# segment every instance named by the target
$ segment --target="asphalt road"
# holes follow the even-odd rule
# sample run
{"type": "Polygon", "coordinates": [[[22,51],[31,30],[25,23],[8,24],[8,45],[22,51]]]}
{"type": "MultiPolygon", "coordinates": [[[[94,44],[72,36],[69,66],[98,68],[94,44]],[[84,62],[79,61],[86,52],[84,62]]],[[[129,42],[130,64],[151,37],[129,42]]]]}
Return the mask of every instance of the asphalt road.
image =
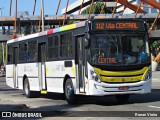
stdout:
{"type": "MultiPolygon", "coordinates": [[[[107,117],[114,119],[127,119],[131,120],[133,116],[134,117],[133,119],[138,119],[139,117],[135,117],[134,116],[138,115],[142,117],[139,118],[146,120],[143,115],[149,115],[146,113],[148,113],[154,117],[151,119],[158,119],[156,116],[157,113],[160,117],[160,72],[154,72],[153,75],[152,87],[152,91],[150,94],[140,95],[131,95],[131,96],[128,102],[124,104],[118,104],[114,96],[96,97],[85,97],[87,96],[82,97],[78,97],[78,104],[74,105],[68,105],[66,101],[63,99],[63,95],[59,94],[51,93],[47,95],[43,95],[38,98],[26,98],[22,90],[16,90],[6,86],[5,82],[5,78],[3,77],[0,78],[0,110],[1,112],[6,111],[42,111],[45,113],[44,111],[50,111],[46,114],[48,115],[55,116],[66,116],[68,117],[64,119],[69,119],[69,117],[73,117],[76,116],[76,120],[80,119],[84,116],[86,116],[86,118],[84,119],[94,119],[92,117],[96,117],[95,119],[104,119],[103,117],[107,117]],[[108,112],[111,111],[113,112],[108,112]]],[[[56,119],[62,119],[57,117],[56,117],[56,119]]]]}

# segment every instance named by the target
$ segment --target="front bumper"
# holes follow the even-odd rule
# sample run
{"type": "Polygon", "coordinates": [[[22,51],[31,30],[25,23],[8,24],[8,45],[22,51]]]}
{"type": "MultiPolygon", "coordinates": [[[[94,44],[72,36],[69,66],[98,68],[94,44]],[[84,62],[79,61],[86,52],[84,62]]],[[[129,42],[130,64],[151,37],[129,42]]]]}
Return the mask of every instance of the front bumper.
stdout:
{"type": "Polygon", "coordinates": [[[151,91],[151,79],[150,79],[146,81],[142,81],[133,83],[121,83],[115,84],[111,83],[113,84],[105,83],[103,82],[99,83],[93,80],[89,80],[89,95],[101,96],[108,95],[124,94],[141,94],[150,93],[151,91]],[[130,87],[126,90],[118,90],[120,89],[118,88],[124,86],[126,86],[130,87]]]}

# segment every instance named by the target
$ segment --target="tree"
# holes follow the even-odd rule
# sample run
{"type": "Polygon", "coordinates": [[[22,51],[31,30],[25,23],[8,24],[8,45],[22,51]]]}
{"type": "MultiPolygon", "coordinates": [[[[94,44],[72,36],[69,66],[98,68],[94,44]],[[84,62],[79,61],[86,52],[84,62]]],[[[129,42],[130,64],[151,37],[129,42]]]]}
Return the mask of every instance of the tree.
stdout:
{"type": "MultiPolygon", "coordinates": [[[[97,2],[93,4],[92,7],[91,14],[100,14],[101,11],[104,4],[103,2],[97,2]]],[[[113,8],[112,7],[108,7],[104,6],[104,8],[102,12],[102,14],[112,13],[113,8]]],[[[89,14],[90,6],[89,6],[80,13],[82,14],[89,14]]]]}
{"type": "MultiPolygon", "coordinates": [[[[2,65],[3,64],[3,50],[2,50],[2,43],[0,43],[0,65],[2,65]]],[[[4,60],[6,60],[6,43],[3,43],[4,44],[4,60]]],[[[6,62],[6,61],[4,61],[4,62],[6,62]]],[[[4,64],[5,64],[5,63],[4,64]]]]}

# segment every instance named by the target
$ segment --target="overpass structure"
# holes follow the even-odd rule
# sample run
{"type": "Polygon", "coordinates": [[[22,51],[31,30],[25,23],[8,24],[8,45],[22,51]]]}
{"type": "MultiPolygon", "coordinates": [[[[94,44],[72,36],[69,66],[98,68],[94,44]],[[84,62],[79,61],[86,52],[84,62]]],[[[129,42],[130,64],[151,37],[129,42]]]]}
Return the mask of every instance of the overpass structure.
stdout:
{"type": "MultiPolygon", "coordinates": [[[[18,37],[24,35],[35,33],[41,31],[41,27],[42,18],[44,18],[44,23],[45,29],[49,29],[61,26],[69,23],[75,21],[82,21],[92,19],[103,19],[101,18],[111,19],[132,18],[141,19],[145,20],[148,24],[148,28],[151,28],[152,32],[150,30],[150,37],[153,38],[160,38],[160,15],[159,17],[160,12],[154,14],[150,14],[146,13],[143,9],[140,9],[145,6],[141,3],[147,3],[151,7],[155,8],[160,11],[160,3],[155,0],[140,0],[140,4],[136,5],[135,5],[131,3],[127,1],[129,0],[81,0],[81,4],[79,4],[75,5],[74,9],[67,10],[69,0],[66,0],[66,5],[65,14],[61,15],[57,15],[58,11],[60,5],[62,1],[63,0],[59,0],[57,9],[56,14],[56,15],[50,16],[43,16],[43,12],[42,14],[43,9],[41,7],[41,15],[37,16],[34,15],[36,4],[36,0],[34,0],[34,6],[33,13],[30,17],[30,15],[24,16],[17,16],[17,0],[16,0],[15,9],[15,16],[11,16],[11,8],[12,0],[10,0],[10,16],[6,17],[0,17],[0,25],[3,29],[0,30],[0,41],[6,41],[12,38],[18,37]],[[114,2],[115,6],[112,14],[91,14],[91,8],[95,1],[96,3],[97,1],[105,3],[110,2],[110,3],[114,2]],[[124,13],[115,14],[116,12],[117,4],[120,4],[124,6],[124,9],[128,8],[136,12],[134,13],[136,14],[122,14],[124,13]],[[87,6],[90,5],[90,9],[89,14],[83,15],[79,14],[77,15],[73,15],[72,13],[77,10],[81,11],[82,8],[87,6]],[[157,25],[154,27],[152,26],[157,25]]],[[[102,8],[103,9],[104,5],[102,8]]]]}
{"type": "MultiPolygon", "coordinates": [[[[17,25],[17,36],[20,36],[34,33],[39,32],[38,29],[39,22],[40,16],[24,16],[26,17],[21,17],[16,19],[17,25]]],[[[13,38],[14,28],[14,24],[15,18],[11,17],[1,17],[0,20],[0,25],[6,26],[5,27],[5,32],[3,35],[3,31],[1,28],[0,33],[0,41],[6,41],[13,38]]],[[[44,20],[45,30],[50,29],[57,27],[62,26],[65,15],[58,16],[54,15],[56,16],[45,16],[44,20]]],[[[151,13],[153,14],[137,14],[137,19],[141,19],[145,20],[148,24],[148,28],[150,28],[157,14],[151,13]]],[[[66,18],[65,24],[71,23],[69,22],[71,21],[83,21],[88,19],[88,15],[67,15],[66,18]]],[[[160,38],[160,16],[159,16],[156,22],[156,26],[152,31],[150,35],[151,38],[160,38]]],[[[112,14],[92,14],[90,15],[91,19],[111,19],[112,14]]],[[[114,15],[112,19],[131,18],[134,18],[134,14],[114,14],[114,15]]]]}

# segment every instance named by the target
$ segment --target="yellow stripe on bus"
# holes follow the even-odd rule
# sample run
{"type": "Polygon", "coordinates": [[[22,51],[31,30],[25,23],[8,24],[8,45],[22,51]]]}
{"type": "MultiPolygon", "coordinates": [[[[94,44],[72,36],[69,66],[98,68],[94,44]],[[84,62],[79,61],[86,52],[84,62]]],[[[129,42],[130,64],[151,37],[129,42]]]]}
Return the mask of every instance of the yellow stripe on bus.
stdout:
{"type": "Polygon", "coordinates": [[[75,78],[75,68],[73,67],[71,68],[72,74],[75,78]]]}
{"type": "Polygon", "coordinates": [[[144,68],[139,70],[125,71],[108,71],[102,70],[98,68],[94,68],[95,71],[101,80],[101,81],[105,82],[109,82],[113,83],[111,82],[115,83],[113,82],[117,83],[120,82],[118,83],[125,82],[133,82],[142,81],[144,79],[145,75],[148,70],[148,67],[144,67],[144,68]]]}
{"type": "Polygon", "coordinates": [[[148,67],[144,67],[144,68],[139,70],[125,71],[108,71],[102,70],[98,68],[94,68],[95,72],[100,75],[105,75],[116,76],[114,77],[118,76],[122,76],[135,75],[141,74],[145,73],[148,69],[148,67]]]}
{"type": "Polygon", "coordinates": [[[60,27],[60,31],[63,31],[73,29],[75,28],[75,24],[70,24],[72,25],[68,25],[66,26],[60,27]]]}
{"type": "Polygon", "coordinates": [[[112,83],[116,82],[114,83],[125,82],[134,82],[144,80],[142,79],[143,77],[141,74],[140,76],[128,77],[101,77],[101,81],[105,82],[109,82],[111,83],[114,82],[112,83]]]}
{"type": "Polygon", "coordinates": [[[49,71],[47,67],[46,69],[46,76],[48,76],[48,71],[49,71]]]}
{"type": "Polygon", "coordinates": [[[47,94],[47,91],[45,90],[41,90],[41,94],[47,94]]]}

